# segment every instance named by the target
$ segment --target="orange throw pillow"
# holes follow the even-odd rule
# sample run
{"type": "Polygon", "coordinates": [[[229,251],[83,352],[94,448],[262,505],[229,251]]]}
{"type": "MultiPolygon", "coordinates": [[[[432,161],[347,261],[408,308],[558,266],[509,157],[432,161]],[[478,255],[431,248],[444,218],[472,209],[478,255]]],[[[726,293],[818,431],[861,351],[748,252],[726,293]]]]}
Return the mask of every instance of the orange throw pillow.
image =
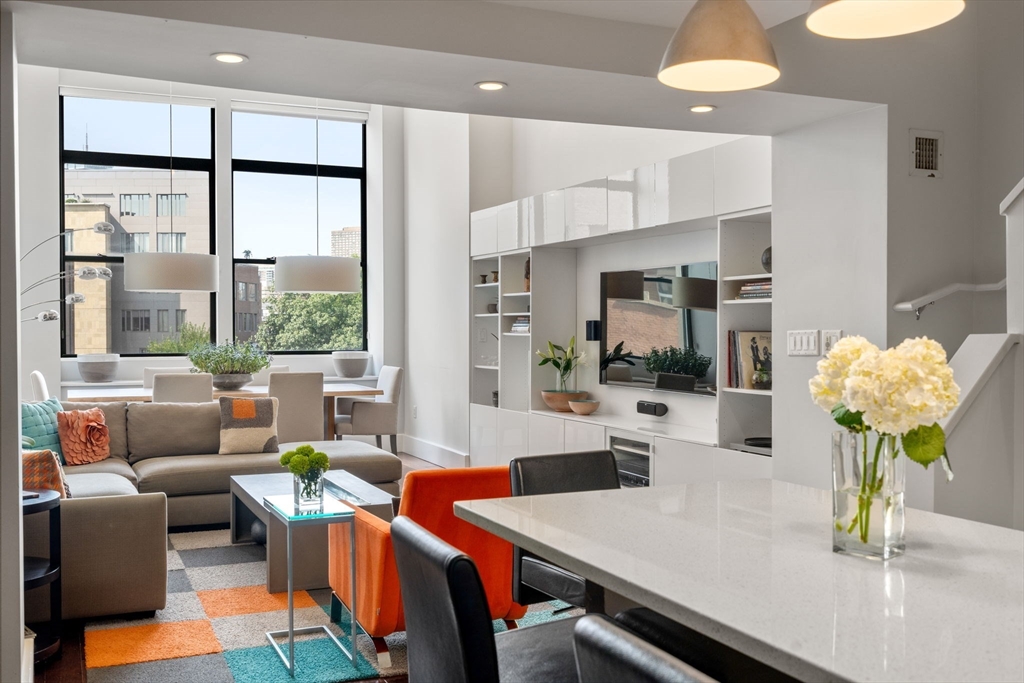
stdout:
{"type": "Polygon", "coordinates": [[[81,465],[104,460],[110,457],[110,440],[108,428],[105,424],[104,414],[100,408],[93,408],[88,410],[57,412],[58,434],[67,465],[81,465]]]}
{"type": "Polygon", "coordinates": [[[71,498],[71,494],[64,477],[63,470],[56,455],[50,449],[40,451],[23,451],[23,481],[22,488],[26,490],[54,490],[58,492],[61,498],[71,498]]]}

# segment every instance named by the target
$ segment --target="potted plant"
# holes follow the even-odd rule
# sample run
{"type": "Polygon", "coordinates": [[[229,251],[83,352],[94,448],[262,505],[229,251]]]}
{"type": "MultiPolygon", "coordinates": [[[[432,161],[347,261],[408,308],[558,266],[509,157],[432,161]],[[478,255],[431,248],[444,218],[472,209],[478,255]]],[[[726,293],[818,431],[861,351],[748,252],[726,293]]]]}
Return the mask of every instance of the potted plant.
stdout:
{"type": "Polygon", "coordinates": [[[194,366],[193,372],[205,372],[213,375],[213,386],[218,389],[227,391],[240,389],[252,381],[252,374],[270,366],[270,358],[255,342],[231,343],[220,345],[209,344],[195,348],[187,355],[194,366]]]}
{"type": "Polygon", "coordinates": [[[753,372],[752,378],[752,382],[754,390],[771,390],[772,384],[771,371],[761,368],[753,372]]]}
{"type": "Polygon", "coordinates": [[[323,475],[330,465],[328,457],[325,453],[317,451],[310,445],[306,444],[283,454],[279,462],[293,474],[293,487],[296,507],[302,510],[317,510],[322,509],[323,501],[323,475]]]}
{"type": "Polygon", "coordinates": [[[541,394],[546,405],[553,410],[560,412],[570,412],[569,401],[581,401],[587,397],[587,392],[576,391],[568,388],[574,372],[578,365],[585,362],[585,353],[577,354],[574,335],[566,348],[549,342],[547,354],[539,349],[536,353],[541,359],[538,366],[552,365],[557,373],[557,388],[553,390],[542,390],[541,394]]]}
{"type": "Polygon", "coordinates": [[[646,370],[655,376],[655,385],[659,386],[657,375],[662,374],[678,375],[684,377],[682,381],[672,383],[673,388],[690,391],[694,389],[698,380],[702,379],[706,376],[712,362],[710,357],[702,355],[692,348],[681,349],[674,346],[669,346],[662,349],[653,349],[643,356],[644,366],[646,370]]]}

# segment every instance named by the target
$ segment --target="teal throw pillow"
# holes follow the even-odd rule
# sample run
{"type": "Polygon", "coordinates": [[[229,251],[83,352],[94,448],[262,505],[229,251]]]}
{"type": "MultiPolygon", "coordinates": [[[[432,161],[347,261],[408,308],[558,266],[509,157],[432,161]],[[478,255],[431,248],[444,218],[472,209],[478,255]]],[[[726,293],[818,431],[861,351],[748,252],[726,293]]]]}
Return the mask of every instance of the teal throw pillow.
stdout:
{"type": "Polygon", "coordinates": [[[60,459],[61,465],[65,464],[64,457],[61,450],[57,426],[57,413],[63,410],[60,401],[54,397],[45,401],[34,403],[23,402],[21,406],[22,426],[22,437],[28,437],[34,441],[34,450],[50,449],[60,459]]]}

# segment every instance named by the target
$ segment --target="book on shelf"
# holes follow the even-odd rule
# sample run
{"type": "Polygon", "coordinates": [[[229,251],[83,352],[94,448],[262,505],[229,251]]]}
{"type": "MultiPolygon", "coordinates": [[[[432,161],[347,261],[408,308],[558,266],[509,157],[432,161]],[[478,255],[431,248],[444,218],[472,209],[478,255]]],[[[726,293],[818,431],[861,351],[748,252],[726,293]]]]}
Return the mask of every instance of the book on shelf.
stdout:
{"type": "Polygon", "coordinates": [[[769,289],[768,291],[754,292],[742,292],[738,294],[736,298],[737,300],[754,299],[766,299],[772,297],[772,293],[769,289]]]}
{"type": "Polygon", "coordinates": [[[770,331],[730,331],[728,334],[727,359],[730,387],[734,388],[755,389],[753,378],[755,371],[762,370],[770,373],[772,369],[772,336],[770,331]]]}
{"type": "Polygon", "coordinates": [[[757,291],[772,290],[772,286],[769,282],[768,284],[750,285],[745,285],[740,288],[740,292],[757,291]]]}
{"type": "Polygon", "coordinates": [[[529,334],[530,328],[530,316],[517,316],[511,327],[511,333],[516,334],[529,334]]]}

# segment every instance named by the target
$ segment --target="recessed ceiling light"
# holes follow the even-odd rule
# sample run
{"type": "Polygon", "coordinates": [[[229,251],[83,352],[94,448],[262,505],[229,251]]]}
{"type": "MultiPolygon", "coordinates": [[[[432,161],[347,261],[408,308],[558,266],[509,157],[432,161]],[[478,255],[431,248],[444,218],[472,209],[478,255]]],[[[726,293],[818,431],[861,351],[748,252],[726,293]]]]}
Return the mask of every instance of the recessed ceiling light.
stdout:
{"type": "Polygon", "coordinates": [[[508,85],[506,83],[497,81],[484,81],[474,84],[478,89],[486,91],[497,91],[505,89],[508,85]]]}
{"type": "Polygon", "coordinates": [[[239,64],[248,61],[248,57],[242,54],[226,52],[219,52],[211,55],[216,61],[229,64],[239,64]]]}
{"type": "Polygon", "coordinates": [[[690,111],[694,113],[707,113],[713,111],[717,108],[715,105],[704,104],[702,105],[697,105],[690,107],[690,111]]]}

